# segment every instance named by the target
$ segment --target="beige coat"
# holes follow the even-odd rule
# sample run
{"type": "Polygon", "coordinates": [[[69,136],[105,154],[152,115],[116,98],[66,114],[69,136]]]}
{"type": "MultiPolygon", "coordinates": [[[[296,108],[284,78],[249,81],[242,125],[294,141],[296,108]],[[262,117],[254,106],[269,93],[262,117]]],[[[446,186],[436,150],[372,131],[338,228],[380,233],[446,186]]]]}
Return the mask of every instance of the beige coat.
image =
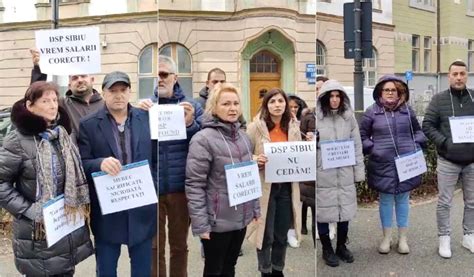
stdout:
{"type": "MultiPolygon", "coordinates": [[[[260,172],[260,178],[262,182],[262,196],[260,200],[261,216],[257,222],[258,223],[252,222],[247,228],[246,238],[250,241],[259,249],[261,249],[264,235],[266,218],[270,193],[271,191],[271,183],[265,183],[264,168],[260,172]]],[[[259,118],[255,118],[253,122],[248,125],[247,132],[255,148],[254,153],[254,160],[260,154],[264,154],[264,149],[263,144],[270,142],[270,137],[268,129],[265,122],[259,118]]],[[[291,184],[292,188],[293,229],[294,227],[299,242],[301,239],[301,211],[300,196],[299,183],[294,182],[291,184]]],[[[302,141],[298,122],[292,121],[289,126],[288,139],[290,141],[302,141]]]]}

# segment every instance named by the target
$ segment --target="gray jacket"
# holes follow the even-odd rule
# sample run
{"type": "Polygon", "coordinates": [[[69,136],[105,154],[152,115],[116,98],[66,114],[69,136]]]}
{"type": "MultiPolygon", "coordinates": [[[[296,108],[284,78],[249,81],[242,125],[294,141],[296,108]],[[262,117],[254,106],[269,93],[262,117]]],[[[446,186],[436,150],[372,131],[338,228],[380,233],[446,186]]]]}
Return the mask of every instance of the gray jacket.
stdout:
{"type": "MultiPolygon", "coordinates": [[[[36,230],[34,222],[27,217],[27,212],[36,198],[36,147],[34,136],[44,130],[40,130],[45,126],[44,120],[28,112],[21,102],[17,102],[12,109],[12,119],[17,128],[6,137],[3,145],[0,149],[0,206],[13,215],[13,250],[15,257],[15,265],[20,273],[33,276],[55,275],[73,271],[76,264],[93,254],[93,248],[88,227],[84,226],[65,237],[48,249],[46,240],[34,240],[33,235],[36,230]]],[[[61,113],[60,122],[68,119],[67,114],[60,108],[61,113]]],[[[68,131],[71,129],[65,126],[68,131]]]]}
{"type": "Polygon", "coordinates": [[[192,223],[192,230],[195,235],[211,232],[224,232],[243,229],[255,218],[260,217],[260,208],[258,199],[241,204],[230,208],[224,166],[232,163],[232,159],[236,163],[252,160],[253,147],[246,133],[240,129],[240,123],[224,123],[215,118],[207,116],[203,120],[201,131],[194,135],[190,143],[186,169],[186,183],[185,188],[189,212],[192,223]],[[225,138],[225,143],[221,135],[225,138]]]}

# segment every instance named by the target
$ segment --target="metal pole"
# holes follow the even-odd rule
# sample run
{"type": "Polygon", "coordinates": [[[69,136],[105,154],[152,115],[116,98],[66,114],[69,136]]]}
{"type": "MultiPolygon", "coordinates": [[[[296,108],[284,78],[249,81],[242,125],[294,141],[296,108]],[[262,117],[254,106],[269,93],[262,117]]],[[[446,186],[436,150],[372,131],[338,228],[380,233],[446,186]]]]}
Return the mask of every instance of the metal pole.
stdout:
{"type": "Polygon", "coordinates": [[[363,90],[364,76],[362,68],[363,59],[362,56],[362,41],[361,18],[361,4],[360,0],[354,0],[354,24],[355,44],[354,55],[355,53],[354,64],[354,103],[356,119],[359,121],[364,111],[363,98],[363,90]]]}
{"type": "Polygon", "coordinates": [[[441,45],[440,47],[441,39],[441,33],[440,35],[441,28],[441,24],[440,9],[441,1],[437,0],[437,10],[436,14],[437,20],[437,65],[437,72],[436,70],[437,76],[437,81],[435,94],[441,90],[440,85],[441,81],[441,45]]]}
{"type": "MultiPolygon", "coordinates": [[[[58,25],[59,17],[59,1],[61,0],[51,0],[51,29],[57,29],[58,25]]],[[[58,76],[54,75],[52,75],[52,81],[57,84],[58,82],[58,76]]]]}

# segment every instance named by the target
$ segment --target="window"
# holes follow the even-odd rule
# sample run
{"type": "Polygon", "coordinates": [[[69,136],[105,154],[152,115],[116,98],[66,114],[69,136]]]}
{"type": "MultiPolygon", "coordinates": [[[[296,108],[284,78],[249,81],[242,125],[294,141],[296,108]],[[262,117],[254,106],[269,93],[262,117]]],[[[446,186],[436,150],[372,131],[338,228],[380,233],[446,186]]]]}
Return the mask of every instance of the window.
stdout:
{"type": "Polygon", "coordinates": [[[178,81],[184,93],[187,97],[191,98],[193,97],[192,78],[192,59],[188,49],[179,44],[173,43],[164,46],[159,50],[160,55],[164,55],[170,57],[175,61],[177,68],[178,81]]]}
{"type": "Polygon", "coordinates": [[[278,73],[279,71],[278,60],[273,54],[269,52],[264,50],[265,51],[260,51],[260,52],[253,56],[250,62],[250,72],[255,73],[278,73]]]}
{"type": "Polygon", "coordinates": [[[424,66],[423,71],[426,72],[431,72],[431,65],[432,41],[431,37],[424,37],[424,66]]]}
{"type": "Polygon", "coordinates": [[[139,56],[138,71],[138,98],[141,99],[149,98],[153,95],[153,91],[157,84],[157,55],[156,57],[157,49],[157,44],[153,44],[145,47],[141,52],[139,56]]]}
{"type": "Polygon", "coordinates": [[[316,42],[316,76],[320,75],[327,76],[326,67],[326,50],[324,45],[318,39],[316,42]]]}
{"type": "Polygon", "coordinates": [[[381,4],[381,0],[372,0],[372,9],[375,10],[380,10],[382,9],[381,4]]]}
{"type": "Polygon", "coordinates": [[[367,58],[363,60],[364,81],[364,86],[369,87],[373,87],[376,85],[377,79],[377,52],[375,48],[373,48],[372,51],[372,58],[367,58]]]}
{"type": "Polygon", "coordinates": [[[417,35],[412,35],[412,69],[414,72],[418,72],[419,70],[419,63],[420,41],[420,37],[417,35]]]}
{"type": "Polygon", "coordinates": [[[467,58],[468,64],[468,71],[470,72],[474,72],[474,40],[472,39],[471,38],[468,42],[468,60],[467,58]]]}
{"type": "Polygon", "coordinates": [[[410,7],[424,10],[432,12],[435,12],[435,0],[410,0],[409,3],[409,5],[410,7]]]}

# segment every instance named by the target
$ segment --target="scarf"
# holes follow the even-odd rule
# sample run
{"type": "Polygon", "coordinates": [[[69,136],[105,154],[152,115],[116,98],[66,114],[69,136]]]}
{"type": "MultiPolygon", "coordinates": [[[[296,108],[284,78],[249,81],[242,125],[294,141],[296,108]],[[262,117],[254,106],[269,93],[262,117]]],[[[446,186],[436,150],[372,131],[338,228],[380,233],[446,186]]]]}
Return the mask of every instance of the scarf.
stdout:
{"type": "Polygon", "coordinates": [[[71,220],[75,221],[77,212],[85,218],[88,223],[90,208],[90,200],[87,180],[84,173],[79,153],[77,148],[72,142],[66,130],[61,126],[57,126],[53,129],[49,129],[39,134],[41,140],[37,145],[36,162],[36,200],[33,205],[34,219],[37,228],[35,228],[35,238],[39,239],[43,239],[44,229],[42,225],[43,219],[42,209],[45,203],[54,198],[59,185],[64,181],[64,189],[65,213],[68,221],[71,220]],[[62,165],[62,174],[57,173],[57,164],[62,165]],[[58,145],[60,153],[56,154],[53,143],[58,145]],[[62,156],[63,163],[58,161],[59,156],[62,156]],[[64,178],[59,180],[61,174],[64,178]]]}
{"type": "Polygon", "coordinates": [[[400,98],[388,99],[386,100],[381,97],[380,96],[379,100],[381,104],[382,104],[384,108],[390,111],[392,111],[399,107],[402,102],[400,98]]]}

